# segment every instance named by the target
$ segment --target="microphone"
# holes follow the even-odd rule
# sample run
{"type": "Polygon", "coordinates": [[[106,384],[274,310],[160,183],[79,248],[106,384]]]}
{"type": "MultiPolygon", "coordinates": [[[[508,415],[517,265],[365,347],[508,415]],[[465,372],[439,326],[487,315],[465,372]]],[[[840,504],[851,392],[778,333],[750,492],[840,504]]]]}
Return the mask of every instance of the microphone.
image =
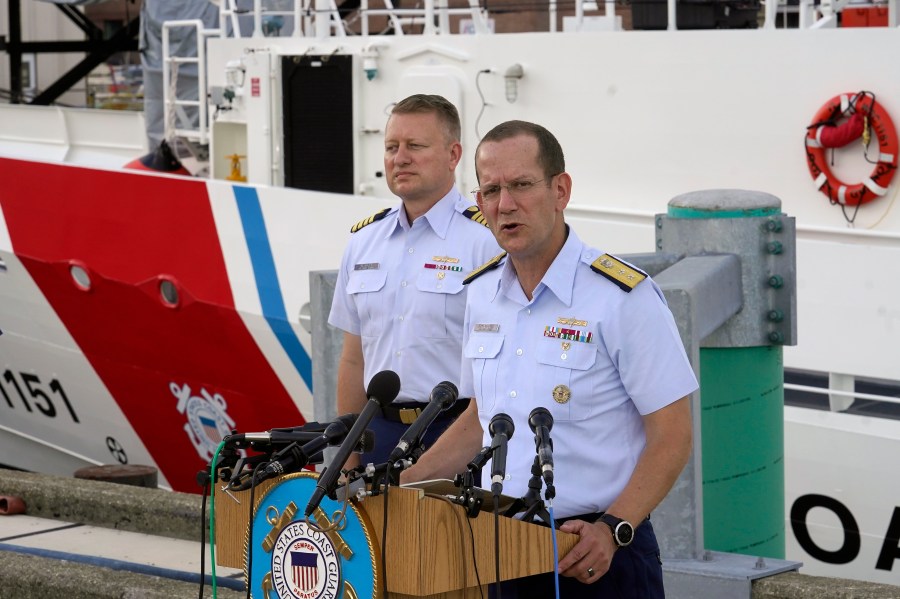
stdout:
{"type": "Polygon", "coordinates": [[[385,370],[375,374],[369,383],[366,393],[368,399],[367,403],[336,453],[328,467],[321,473],[316,486],[305,509],[305,514],[308,518],[318,506],[325,495],[335,488],[343,465],[359,441],[368,425],[377,412],[384,406],[390,404],[399,394],[401,384],[399,377],[394,371],[385,370]]]}
{"type": "Polygon", "coordinates": [[[491,420],[489,426],[489,432],[492,438],[491,447],[492,450],[491,489],[493,495],[498,496],[501,494],[503,482],[505,478],[507,447],[507,442],[512,437],[514,430],[514,425],[512,419],[506,413],[498,413],[491,420]]]}
{"type": "Polygon", "coordinates": [[[309,422],[301,426],[285,428],[274,428],[264,432],[254,432],[234,434],[226,436],[224,440],[227,444],[249,443],[260,444],[284,444],[298,442],[307,442],[317,437],[327,428],[328,424],[322,424],[318,422],[309,422]]]}
{"type": "Polygon", "coordinates": [[[395,448],[388,457],[388,463],[392,463],[406,456],[411,447],[419,445],[431,423],[436,419],[440,412],[449,408],[454,404],[458,396],[458,389],[452,382],[444,381],[434,387],[430,395],[429,402],[422,412],[403,434],[395,448]]]}
{"type": "Polygon", "coordinates": [[[530,412],[528,422],[531,429],[535,434],[535,446],[542,475],[548,487],[553,485],[553,459],[552,455],[553,447],[550,431],[553,425],[553,418],[551,413],[544,407],[537,407],[530,412]]]}
{"type": "Polygon", "coordinates": [[[282,450],[275,454],[267,466],[257,476],[254,482],[258,483],[271,477],[298,470],[310,463],[310,457],[321,451],[326,446],[343,440],[347,434],[349,429],[357,419],[357,414],[348,414],[340,417],[326,427],[323,433],[300,447],[295,441],[282,450]]]}

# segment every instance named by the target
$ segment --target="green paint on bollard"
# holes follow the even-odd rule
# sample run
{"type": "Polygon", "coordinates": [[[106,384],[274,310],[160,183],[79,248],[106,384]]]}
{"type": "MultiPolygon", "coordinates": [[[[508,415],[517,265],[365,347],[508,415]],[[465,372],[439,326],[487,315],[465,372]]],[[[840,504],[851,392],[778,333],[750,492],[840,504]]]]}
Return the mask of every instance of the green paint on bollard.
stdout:
{"type": "Polygon", "coordinates": [[[700,210],[696,208],[674,207],[670,206],[667,212],[670,217],[688,219],[731,218],[777,216],[781,214],[780,207],[762,207],[732,210],[719,210],[715,209],[705,210],[700,210]]]}
{"type": "Polygon", "coordinates": [[[783,372],[782,349],[779,345],[740,348],[717,348],[701,349],[701,410],[705,547],[710,550],[785,559],[785,546],[783,372]]]}

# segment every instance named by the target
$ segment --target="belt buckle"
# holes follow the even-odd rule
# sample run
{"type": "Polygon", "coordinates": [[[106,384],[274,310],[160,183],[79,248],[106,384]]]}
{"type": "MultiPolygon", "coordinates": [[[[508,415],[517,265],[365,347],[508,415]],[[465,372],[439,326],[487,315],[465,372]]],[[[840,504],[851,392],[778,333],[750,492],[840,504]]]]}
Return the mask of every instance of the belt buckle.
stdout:
{"type": "Polygon", "coordinates": [[[406,425],[411,425],[417,418],[421,412],[421,408],[402,408],[398,410],[398,411],[401,422],[406,425]]]}

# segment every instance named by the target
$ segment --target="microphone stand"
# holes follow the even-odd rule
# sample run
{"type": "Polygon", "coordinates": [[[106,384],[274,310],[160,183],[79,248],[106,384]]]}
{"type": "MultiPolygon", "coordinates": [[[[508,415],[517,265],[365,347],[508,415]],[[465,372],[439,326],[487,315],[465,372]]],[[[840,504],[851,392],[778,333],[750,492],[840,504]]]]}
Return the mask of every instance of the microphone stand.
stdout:
{"type": "MultiPolygon", "coordinates": [[[[528,486],[528,490],[524,496],[516,501],[513,505],[506,513],[507,516],[511,516],[525,508],[525,512],[521,520],[527,522],[533,522],[535,516],[539,516],[546,523],[550,524],[550,517],[544,502],[540,497],[540,492],[543,480],[538,456],[536,454],[531,470],[532,476],[529,481],[528,486]]],[[[550,484],[545,495],[547,500],[551,500],[555,495],[555,488],[550,484]]]]}
{"type": "Polygon", "coordinates": [[[399,476],[402,471],[412,466],[421,456],[426,449],[420,445],[412,449],[407,457],[393,462],[385,462],[377,464],[362,464],[346,472],[346,487],[357,480],[361,480],[370,486],[370,490],[364,494],[368,496],[378,496],[386,486],[399,486],[399,476]],[[388,471],[391,471],[388,479],[388,471]]]}
{"type": "Polygon", "coordinates": [[[231,477],[227,485],[223,490],[232,491],[244,491],[253,487],[254,475],[260,465],[267,463],[271,460],[272,456],[269,454],[260,454],[253,456],[243,457],[238,460],[231,477]]]}
{"type": "Polygon", "coordinates": [[[477,469],[469,468],[464,473],[455,475],[454,484],[460,488],[460,493],[453,501],[465,508],[468,517],[473,518],[477,516],[483,503],[483,496],[475,491],[474,473],[477,469]]]}

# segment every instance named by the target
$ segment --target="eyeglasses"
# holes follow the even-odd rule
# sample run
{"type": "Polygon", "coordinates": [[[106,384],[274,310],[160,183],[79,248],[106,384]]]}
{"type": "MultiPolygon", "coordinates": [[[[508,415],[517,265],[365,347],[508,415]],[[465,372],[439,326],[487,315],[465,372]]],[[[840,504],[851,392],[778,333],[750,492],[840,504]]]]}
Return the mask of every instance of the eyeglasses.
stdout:
{"type": "Polygon", "coordinates": [[[485,202],[493,202],[499,200],[502,190],[505,188],[511,197],[518,199],[528,194],[537,184],[549,180],[561,173],[557,173],[548,177],[533,181],[525,179],[512,181],[506,185],[490,185],[473,190],[472,194],[485,202]]]}

